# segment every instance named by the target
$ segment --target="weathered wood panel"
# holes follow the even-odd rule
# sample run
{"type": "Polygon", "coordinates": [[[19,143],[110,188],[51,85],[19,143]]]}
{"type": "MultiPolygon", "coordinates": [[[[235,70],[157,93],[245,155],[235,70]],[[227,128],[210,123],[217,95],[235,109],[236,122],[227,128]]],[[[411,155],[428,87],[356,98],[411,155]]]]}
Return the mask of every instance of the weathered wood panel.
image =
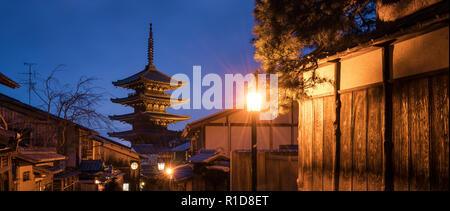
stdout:
{"type": "Polygon", "coordinates": [[[393,160],[394,182],[394,190],[399,190],[404,191],[409,190],[409,133],[408,108],[409,101],[408,100],[408,92],[409,86],[405,83],[397,83],[394,85],[393,100],[393,122],[396,124],[393,124],[393,160]]]}
{"type": "Polygon", "coordinates": [[[312,190],[319,191],[323,190],[323,147],[324,149],[323,142],[323,98],[318,98],[313,100],[313,110],[314,114],[313,119],[313,131],[312,154],[312,158],[313,164],[312,162],[313,174],[313,185],[312,190]]]}
{"type": "MultiPolygon", "coordinates": [[[[448,134],[449,130],[448,121],[449,112],[448,81],[448,73],[442,73],[435,75],[429,75],[416,78],[398,80],[394,82],[393,91],[393,109],[392,126],[394,190],[450,190],[449,174],[449,141],[448,134]]],[[[385,157],[384,152],[384,95],[382,86],[374,86],[358,90],[342,92],[340,97],[341,101],[340,122],[341,127],[340,154],[339,190],[384,190],[385,157]]],[[[321,97],[302,102],[299,114],[299,190],[333,190],[334,181],[332,176],[334,169],[335,150],[334,139],[334,102],[332,97],[321,97]]]]}
{"type": "Polygon", "coordinates": [[[352,110],[352,150],[352,167],[353,171],[352,176],[352,190],[360,191],[367,190],[367,150],[367,90],[355,91],[353,95],[352,110]]]}
{"type": "Polygon", "coordinates": [[[442,76],[436,76],[431,79],[432,90],[431,91],[431,97],[433,100],[431,111],[432,114],[431,119],[431,160],[431,190],[450,190],[449,183],[449,134],[449,97],[448,93],[449,79],[447,74],[442,76]]]}
{"type": "Polygon", "coordinates": [[[302,163],[300,171],[302,176],[300,178],[298,186],[299,190],[312,190],[313,182],[312,157],[313,120],[313,105],[312,100],[308,100],[300,104],[303,111],[300,116],[301,120],[299,126],[299,160],[302,163]]]}
{"type": "Polygon", "coordinates": [[[323,166],[323,191],[330,191],[334,190],[334,168],[335,154],[336,146],[335,148],[334,129],[335,114],[334,97],[332,96],[328,97],[324,97],[323,106],[323,166]]]}
{"type": "MultiPolygon", "coordinates": [[[[297,185],[296,181],[297,177],[298,154],[297,151],[288,151],[284,152],[274,151],[266,151],[262,152],[260,150],[257,154],[258,159],[257,168],[258,185],[257,190],[262,191],[292,191],[297,190],[297,185]]],[[[230,175],[232,179],[231,190],[234,191],[247,191],[251,190],[251,153],[243,151],[233,151],[231,161],[232,161],[231,166],[232,170],[230,175]]]]}
{"type": "Polygon", "coordinates": [[[344,191],[348,191],[352,190],[352,159],[352,122],[352,93],[346,93],[341,95],[341,101],[342,105],[341,112],[341,118],[340,122],[341,128],[340,164],[339,181],[339,190],[344,191]]]}
{"type": "Polygon", "coordinates": [[[231,165],[231,190],[236,191],[250,191],[251,189],[251,153],[243,153],[235,151],[232,152],[231,165]]]}
{"type": "Polygon", "coordinates": [[[410,127],[410,157],[411,161],[410,166],[410,190],[429,190],[429,150],[430,146],[429,137],[429,113],[428,102],[429,98],[428,93],[428,78],[423,78],[410,82],[409,90],[409,112],[408,112],[410,127]]]}
{"type": "Polygon", "coordinates": [[[367,91],[368,98],[367,101],[368,107],[367,140],[367,189],[370,191],[379,191],[384,190],[384,184],[383,153],[383,124],[382,117],[384,113],[382,108],[383,100],[382,87],[376,87],[374,88],[369,88],[367,91]]]}

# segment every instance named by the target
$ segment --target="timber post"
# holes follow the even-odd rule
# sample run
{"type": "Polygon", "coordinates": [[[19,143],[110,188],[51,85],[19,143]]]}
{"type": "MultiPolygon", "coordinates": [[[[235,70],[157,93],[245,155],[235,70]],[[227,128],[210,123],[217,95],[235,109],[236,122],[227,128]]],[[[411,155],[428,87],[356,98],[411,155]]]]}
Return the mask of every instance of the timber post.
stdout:
{"type": "Polygon", "coordinates": [[[340,140],[341,136],[340,121],[340,117],[341,103],[339,91],[340,89],[340,84],[341,64],[340,59],[336,59],[329,62],[335,63],[335,69],[334,73],[335,77],[334,94],[335,110],[335,120],[333,124],[334,125],[335,143],[335,149],[334,170],[334,191],[339,191],[339,186],[340,164],[340,140]]]}
{"type": "Polygon", "coordinates": [[[394,46],[390,44],[392,44],[396,40],[391,40],[374,46],[382,47],[382,70],[383,78],[384,112],[384,144],[384,162],[385,168],[384,177],[385,191],[394,191],[393,185],[394,183],[393,179],[394,175],[393,162],[393,142],[392,138],[393,128],[392,122],[393,108],[393,87],[392,83],[393,77],[393,72],[392,68],[393,62],[393,50],[394,46]]]}

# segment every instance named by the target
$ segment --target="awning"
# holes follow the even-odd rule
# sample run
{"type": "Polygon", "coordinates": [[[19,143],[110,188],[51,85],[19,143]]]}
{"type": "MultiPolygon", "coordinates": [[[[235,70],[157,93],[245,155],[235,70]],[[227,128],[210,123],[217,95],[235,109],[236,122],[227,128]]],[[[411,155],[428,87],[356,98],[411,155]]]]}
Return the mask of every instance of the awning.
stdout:
{"type": "Polygon", "coordinates": [[[67,158],[63,155],[62,155],[54,153],[28,153],[22,154],[24,153],[19,153],[14,156],[16,157],[32,163],[36,163],[51,162],[60,160],[64,160],[67,158]]]}

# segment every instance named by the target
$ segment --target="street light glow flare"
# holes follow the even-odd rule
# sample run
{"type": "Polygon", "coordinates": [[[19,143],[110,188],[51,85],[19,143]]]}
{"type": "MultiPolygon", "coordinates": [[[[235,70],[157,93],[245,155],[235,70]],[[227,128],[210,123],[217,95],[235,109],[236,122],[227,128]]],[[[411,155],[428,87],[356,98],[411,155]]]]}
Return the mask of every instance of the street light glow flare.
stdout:
{"type": "Polygon", "coordinates": [[[166,170],[166,174],[170,176],[173,174],[173,169],[171,168],[167,168],[166,170]]]}
{"type": "Polygon", "coordinates": [[[260,111],[261,109],[261,105],[262,99],[261,94],[254,92],[247,94],[247,110],[250,111],[260,111]]]}

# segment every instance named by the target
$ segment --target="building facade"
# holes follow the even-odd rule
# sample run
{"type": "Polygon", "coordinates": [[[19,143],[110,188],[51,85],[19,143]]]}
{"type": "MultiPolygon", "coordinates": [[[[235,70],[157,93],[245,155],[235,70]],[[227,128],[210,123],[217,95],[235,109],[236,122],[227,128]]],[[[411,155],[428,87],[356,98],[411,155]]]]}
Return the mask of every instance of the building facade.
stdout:
{"type": "Polygon", "coordinates": [[[316,73],[336,83],[332,84],[322,84],[310,90],[311,99],[299,102],[298,177],[298,190],[341,190],[345,191],[378,190],[412,191],[421,190],[449,190],[449,141],[448,137],[449,97],[449,44],[448,1],[430,1],[433,5],[419,6],[420,10],[413,12],[404,12],[408,16],[398,17],[394,21],[378,27],[383,28],[382,32],[372,40],[320,61],[316,73]]]}

